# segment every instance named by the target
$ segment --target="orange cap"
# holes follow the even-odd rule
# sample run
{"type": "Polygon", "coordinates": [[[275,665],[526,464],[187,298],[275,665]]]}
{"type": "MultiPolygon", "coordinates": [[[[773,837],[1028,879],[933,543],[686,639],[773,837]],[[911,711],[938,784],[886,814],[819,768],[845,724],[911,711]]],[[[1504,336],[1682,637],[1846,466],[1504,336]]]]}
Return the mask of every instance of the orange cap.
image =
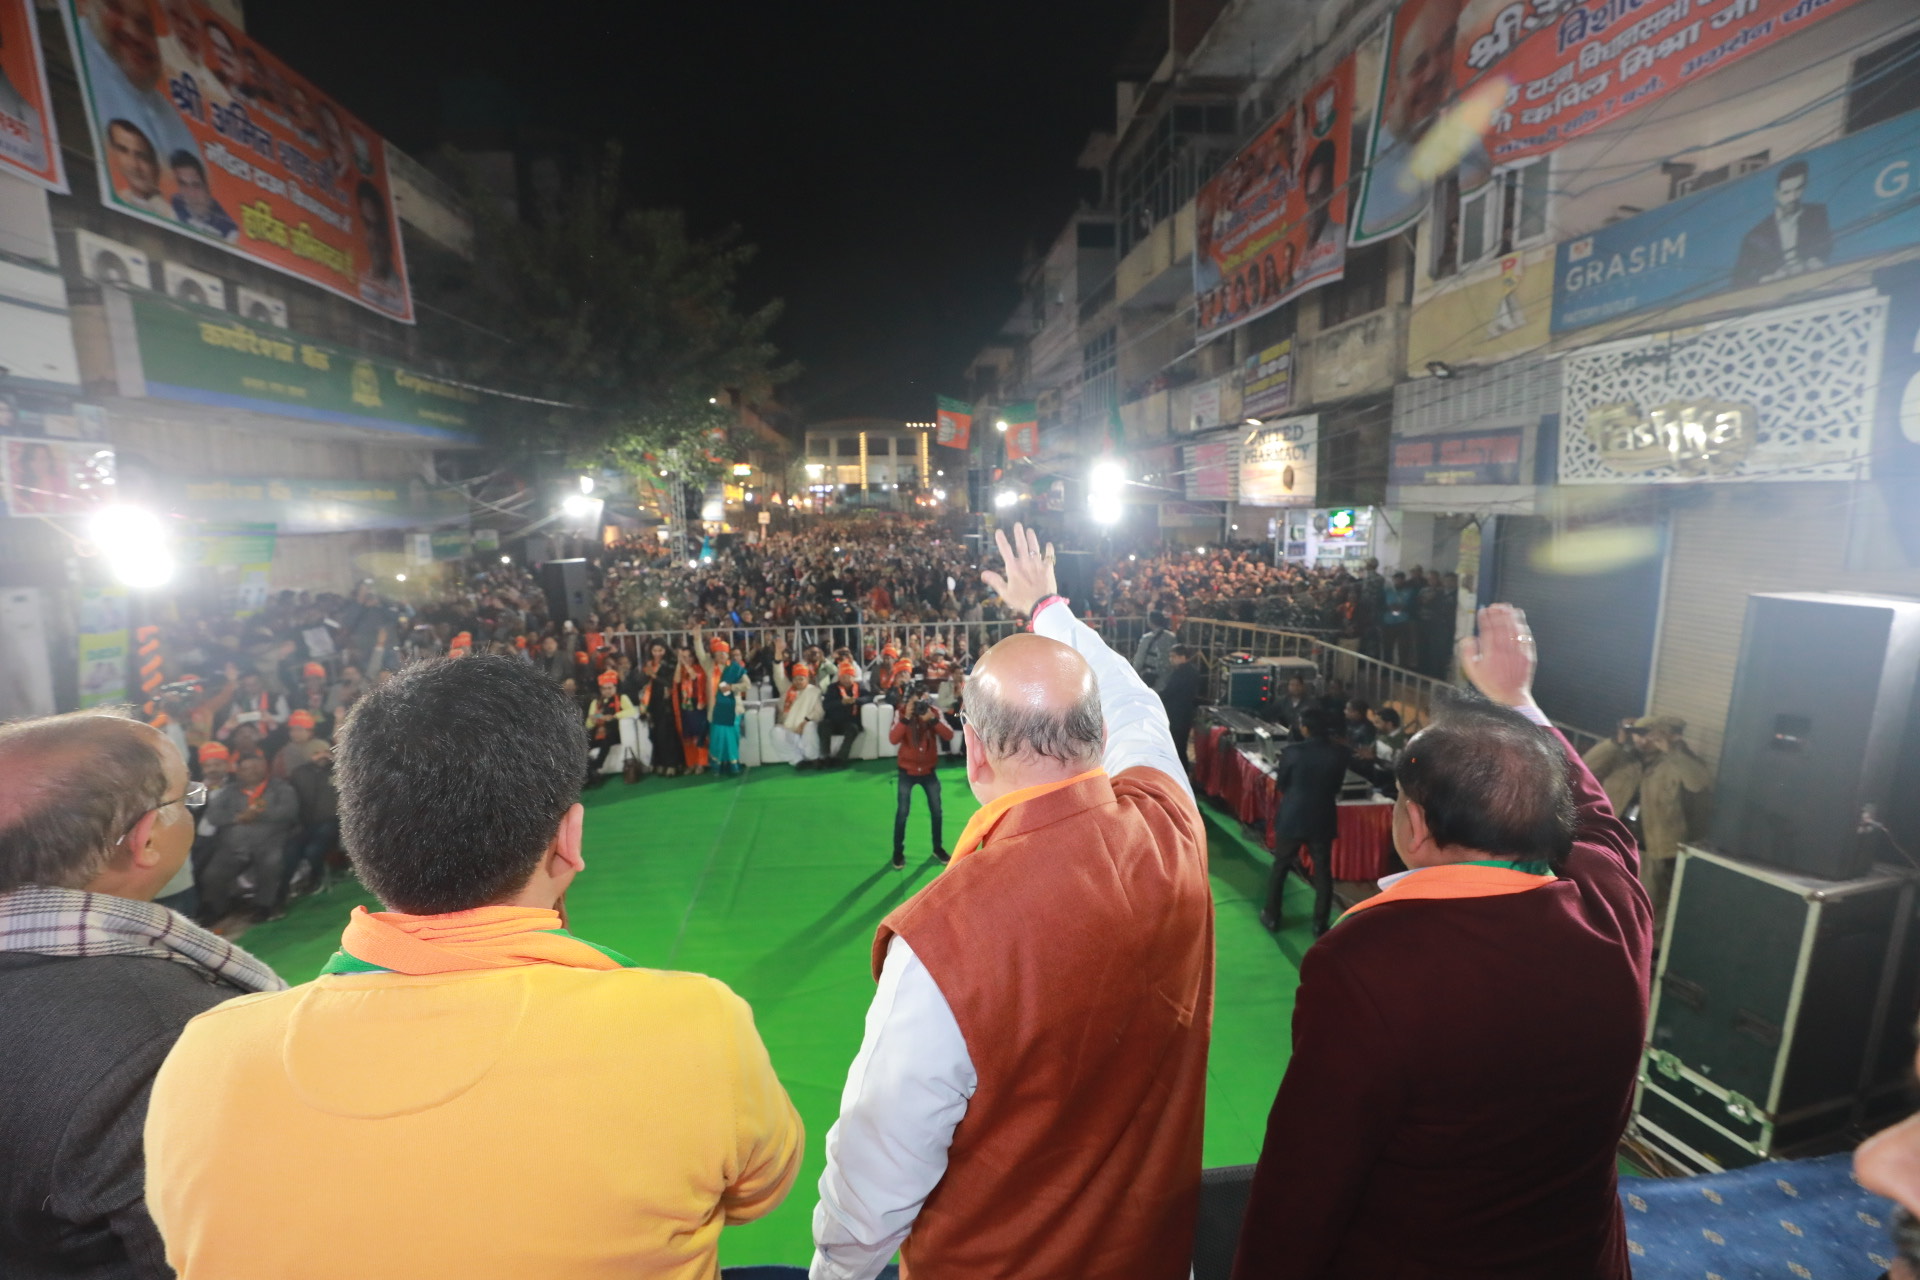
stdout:
{"type": "Polygon", "coordinates": [[[796,663],[791,667],[790,677],[794,679],[801,679],[809,677],[813,674],[812,668],[804,663],[796,663]]]}
{"type": "Polygon", "coordinates": [[[225,745],[216,741],[209,741],[198,746],[197,759],[203,764],[210,760],[231,760],[231,753],[225,745]]]}
{"type": "Polygon", "coordinates": [[[893,664],[893,671],[896,675],[910,673],[913,669],[913,665],[911,661],[904,659],[900,659],[893,664]]]}
{"type": "Polygon", "coordinates": [[[614,671],[609,669],[601,672],[596,681],[601,685],[617,685],[619,678],[618,674],[614,671]]]}
{"type": "Polygon", "coordinates": [[[287,722],[290,727],[302,727],[311,728],[315,727],[315,719],[310,712],[303,710],[296,710],[289,715],[287,722]]]}
{"type": "Polygon", "coordinates": [[[327,673],[323,665],[317,662],[310,661],[303,666],[303,678],[325,678],[327,673]]]}

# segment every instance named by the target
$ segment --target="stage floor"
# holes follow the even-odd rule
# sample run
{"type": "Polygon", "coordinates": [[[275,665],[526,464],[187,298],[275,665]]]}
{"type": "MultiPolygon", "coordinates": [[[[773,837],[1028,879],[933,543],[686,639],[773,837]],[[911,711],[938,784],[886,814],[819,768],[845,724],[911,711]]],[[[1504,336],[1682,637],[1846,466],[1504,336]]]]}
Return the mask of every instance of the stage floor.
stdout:
{"type": "MultiPolygon", "coordinates": [[[[893,763],[878,760],[823,774],[772,766],[750,770],[741,778],[650,779],[630,787],[615,778],[587,796],[587,868],[568,896],[572,931],[650,966],[703,972],[719,977],[750,1002],[774,1063],[808,1127],[806,1164],[788,1200],[765,1220],[723,1233],[722,1264],[806,1263],[824,1145],[873,988],[869,957],[876,922],[939,873],[928,852],[927,818],[919,797],[908,829],[908,868],[895,873],[888,863],[895,792],[893,763]]],[[[1289,882],[1286,929],[1276,943],[1255,918],[1270,862],[1231,818],[1206,803],[1217,933],[1217,1003],[1209,1075],[1205,1156],[1207,1166],[1249,1163],[1257,1157],[1266,1115],[1285,1065],[1299,960],[1310,942],[1311,892],[1296,878],[1289,882]]],[[[286,919],[249,930],[241,942],[294,984],[311,979],[336,947],[346,911],[370,898],[353,882],[296,903],[286,919]]],[[[960,767],[941,769],[947,840],[953,842],[976,807],[960,767]]]]}

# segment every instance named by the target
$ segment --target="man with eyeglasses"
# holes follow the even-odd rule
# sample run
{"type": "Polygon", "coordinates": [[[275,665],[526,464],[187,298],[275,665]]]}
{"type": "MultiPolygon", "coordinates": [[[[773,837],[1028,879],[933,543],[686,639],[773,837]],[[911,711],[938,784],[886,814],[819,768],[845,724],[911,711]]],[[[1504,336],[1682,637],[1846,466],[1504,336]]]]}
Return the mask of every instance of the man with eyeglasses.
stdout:
{"type": "Polygon", "coordinates": [[[0,725],[0,1075],[0,1267],[10,1279],[84,1275],[109,1280],[170,1277],[161,1241],[145,1209],[142,1131],[152,1079],[188,1019],[228,999],[286,985],[259,960],[151,901],[188,859],[204,789],[189,780],[184,759],[162,732],[110,711],[93,711],[0,725]]]}

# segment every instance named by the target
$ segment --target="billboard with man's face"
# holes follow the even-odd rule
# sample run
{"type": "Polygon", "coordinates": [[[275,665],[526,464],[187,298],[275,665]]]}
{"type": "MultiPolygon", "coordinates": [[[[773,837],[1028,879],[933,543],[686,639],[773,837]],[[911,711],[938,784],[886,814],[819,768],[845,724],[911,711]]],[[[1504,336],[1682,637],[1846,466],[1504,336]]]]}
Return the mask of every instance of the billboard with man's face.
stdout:
{"type": "Polygon", "coordinates": [[[0,0],[0,170],[56,192],[67,191],[32,0],[0,0]]]}
{"type": "Polygon", "coordinates": [[[197,0],[64,0],[63,7],[96,148],[102,203],[122,213],[201,239],[355,301],[390,318],[411,323],[413,312],[382,138],[197,0]]]}
{"type": "Polygon", "coordinates": [[[1551,151],[1846,8],[1856,0],[1586,0],[1405,0],[1389,24],[1380,96],[1374,111],[1368,167],[1362,181],[1351,241],[1357,245],[1379,240],[1415,222],[1426,212],[1434,177],[1458,168],[1463,192],[1483,184],[1494,167],[1551,151]],[[1477,112],[1456,110],[1476,89],[1493,94],[1477,112]]]}

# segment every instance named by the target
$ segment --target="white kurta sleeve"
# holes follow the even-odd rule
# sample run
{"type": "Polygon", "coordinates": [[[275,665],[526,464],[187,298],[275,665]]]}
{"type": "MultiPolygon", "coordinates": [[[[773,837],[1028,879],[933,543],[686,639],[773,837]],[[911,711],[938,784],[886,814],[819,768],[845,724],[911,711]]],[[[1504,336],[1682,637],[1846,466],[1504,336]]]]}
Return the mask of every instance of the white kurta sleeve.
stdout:
{"type": "Polygon", "coordinates": [[[1192,797],[1192,788],[1177,753],[1162,700],[1140,677],[1129,662],[1113,651],[1093,630],[1074,618],[1065,600],[1057,600],[1040,611],[1033,623],[1035,633],[1071,646],[1088,662],[1096,678],[1107,735],[1103,764],[1110,775],[1137,766],[1152,767],[1168,774],[1192,797]]]}
{"type": "Polygon", "coordinates": [[[827,1167],[819,1182],[820,1200],[812,1219],[816,1249],[810,1280],[868,1280],[879,1273],[907,1236],[923,1203],[945,1173],[953,1131],[963,1117],[978,1081],[963,1037],[940,988],[903,938],[893,936],[867,1018],[863,1043],[848,1073],[840,1117],[826,1136],[827,1167]]]}

